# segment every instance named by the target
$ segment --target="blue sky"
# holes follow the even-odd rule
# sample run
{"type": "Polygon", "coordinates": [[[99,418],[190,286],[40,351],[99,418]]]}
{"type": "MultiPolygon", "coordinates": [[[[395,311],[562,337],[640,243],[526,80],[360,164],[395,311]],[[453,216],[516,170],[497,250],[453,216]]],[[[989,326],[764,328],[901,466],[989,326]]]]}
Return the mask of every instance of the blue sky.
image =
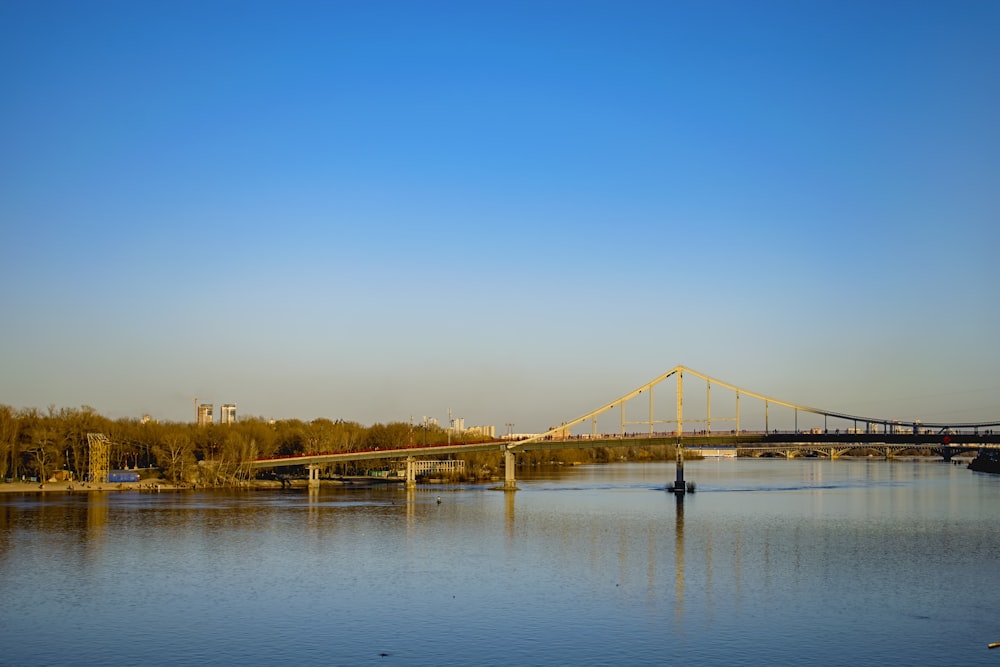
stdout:
{"type": "Polygon", "coordinates": [[[1000,369],[997,254],[1000,249],[1000,3],[984,2],[68,2],[0,1],[0,285],[0,404],[25,407],[90,405],[110,417],[193,418],[192,398],[238,405],[239,414],[281,418],[343,418],[369,424],[453,413],[467,422],[532,431],[581,415],[679,364],[778,398],[843,412],[926,421],[1000,419],[1000,369]]]}

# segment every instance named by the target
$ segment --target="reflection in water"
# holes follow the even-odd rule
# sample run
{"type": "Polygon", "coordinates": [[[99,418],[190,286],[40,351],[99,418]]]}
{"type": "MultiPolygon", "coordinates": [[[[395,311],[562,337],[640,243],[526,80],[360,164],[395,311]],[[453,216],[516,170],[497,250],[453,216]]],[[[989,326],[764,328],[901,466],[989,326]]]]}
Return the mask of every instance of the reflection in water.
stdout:
{"type": "Polygon", "coordinates": [[[107,527],[109,512],[108,497],[106,493],[102,492],[95,492],[88,494],[86,506],[87,524],[87,539],[93,541],[102,538],[107,527]]]}
{"type": "Polygon", "coordinates": [[[103,553],[103,549],[106,538],[110,511],[109,504],[109,494],[101,491],[85,493],[78,497],[85,501],[86,529],[82,543],[84,557],[90,565],[98,566],[103,553]]]}
{"type": "Polygon", "coordinates": [[[306,503],[307,509],[306,521],[311,529],[318,530],[322,527],[324,518],[323,505],[326,500],[325,496],[321,498],[319,486],[309,485],[307,488],[307,499],[306,503]]]}
{"type": "Polygon", "coordinates": [[[738,525],[734,531],[734,539],[735,547],[733,551],[734,555],[733,568],[735,598],[738,602],[742,598],[743,588],[742,565],[743,542],[742,535],[742,530],[738,525]]]}
{"type": "Polygon", "coordinates": [[[8,559],[8,553],[14,545],[12,545],[18,512],[14,506],[9,504],[0,505],[0,564],[2,564],[8,559]]]}
{"type": "Polygon", "coordinates": [[[619,567],[618,581],[625,581],[629,573],[629,563],[628,555],[630,539],[628,529],[622,525],[619,529],[618,563],[619,567]]]}
{"type": "Polygon", "coordinates": [[[684,573],[684,494],[676,494],[675,539],[675,614],[676,620],[680,624],[683,619],[685,586],[684,573]]]}
{"type": "Polygon", "coordinates": [[[412,537],[416,527],[416,488],[408,485],[405,490],[405,509],[407,536],[412,537]]]}
{"type": "Polygon", "coordinates": [[[714,543],[712,526],[709,522],[705,530],[704,547],[705,553],[704,557],[705,565],[705,575],[706,583],[705,587],[706,593],[706,608],[710,616],[713,609],[712,600],[713,602],[713,559],[714,543]]]}
{"type": "Polygon", "coordinates": [[[656,587],[656,582],[657,546],[657,526],[653,523],[649,523],[647,527],[647,574],[646,581],[647,597],[650,602],[654,601],[657,594],[656,587]]]}
{"type": "Polygon", "coordinates": [[[514,539],[515,533],[515,491],[507,490],[504,494],[505,520],[505,530],[507,547],[510,547],[514,539]]]}

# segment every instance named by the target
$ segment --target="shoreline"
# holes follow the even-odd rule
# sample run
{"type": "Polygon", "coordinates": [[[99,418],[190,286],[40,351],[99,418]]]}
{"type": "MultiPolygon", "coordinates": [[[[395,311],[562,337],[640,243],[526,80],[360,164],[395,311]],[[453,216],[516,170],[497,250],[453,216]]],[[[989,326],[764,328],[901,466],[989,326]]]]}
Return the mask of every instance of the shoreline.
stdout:
{"type": "MultiPolygon", "coordinates": [[[[0,482],[0,496],[8,494],[88,493],[133,491],[134,492],[153,493],[167,491],[192,491],[212,489],[240,489],[255,490],[308,489],[308,481],[303,479],[290,480],[284,485],[278,480],[254,480],[248,484],[227,486],[200,485],[187,483],[173,484],[159,478],[152,478],[138,482],[113,482],[98,484],[63,481],[45,482],[0,482]]],[[[403,479],[395,479],[347,476],[321,480],[321,486],[350,486],[359,488],[377,486],[393,486],[403,483],[403,479]]],[[[952,464],[967,466],[973,457],[954,457],[952,464]]],[[[918,456],[893,458],[899,461],[925,461],[928,457],[918,456]]],[[[443,480],[427,480],[424,484],[441,484],[443,480]]],[[[863,460],[870,457],[855,457],[845,456],[840,458],[863,460]]],[[[934,463],[945,463],[940,460],[934,459],[934,463]]]]}
{"type": "MultiPolygon", "coordinates": [[[[0,494],[96,493],[129,491],[147,493],[170,491],[193,491],[215,489],[238,489],[257,490],[308,489],[308,480],[291,480],[284,485],[278,480],[256,480],[244,485],[220,486],[170,483],[158,478],[152,478],[141,482],[114,482],[98,484],[63,481],[49,482],[0,482],[0,494]]],[[[336,479],[321,479],[321,486],[344,486],[365,487],[401,484],[403,480],[387,480],[380,478],[341,477],[336,479]]]]}
{"type": "Polygon", "coordinates": [[[186,490],[192,488],[188,486],[171,484],[158,479],[152,479],[148,481],[96,484],[62,481],[39,483],[41,482],[0,482],[0,494],[11,493],[73,493],[123,491],[135,491],[148,492],[186,490]]]}

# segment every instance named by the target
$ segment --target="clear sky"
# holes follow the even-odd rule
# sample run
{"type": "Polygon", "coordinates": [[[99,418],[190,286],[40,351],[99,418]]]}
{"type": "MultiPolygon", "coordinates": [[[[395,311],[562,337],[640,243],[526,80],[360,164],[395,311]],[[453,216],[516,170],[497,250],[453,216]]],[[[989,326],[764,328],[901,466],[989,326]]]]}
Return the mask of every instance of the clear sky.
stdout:
{"type": "Polygon", "coordinates": [[[966,421],[1000,419],[1000,3],[986,1],[596,1],[328,2],[0,0],[0,404],[37,408],[91,406],[106,416],[192,420],[194,401],[238,404],[238,414],[278,418],[341,418],[366,424],[454,414],[467,422],[531,432],[583,414],[680,364],[748,389],[809,406],[888,418],[966,421]]]}

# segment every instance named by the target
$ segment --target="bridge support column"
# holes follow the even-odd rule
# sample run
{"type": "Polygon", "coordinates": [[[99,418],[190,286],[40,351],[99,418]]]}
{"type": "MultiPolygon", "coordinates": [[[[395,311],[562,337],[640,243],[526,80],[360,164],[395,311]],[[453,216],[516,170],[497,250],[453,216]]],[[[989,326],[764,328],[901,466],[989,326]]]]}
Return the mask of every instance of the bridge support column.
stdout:
{"type": "Polygon", "coordinates": [[[675,445],[676,453],[676,468],[675,481],[673,487],[668,489],[678,495],[683,495],[686,491],[684,476],[684,464],[683,452],[681,444],[679,442],[675,445]]]}
{"type": "Polygon", "coordinates": [[[406,462],[406,479],[405,484],[407,488],[415,488],[416,484],[416,475],[414,461],[414,457],[407,457],[406,462]]]}
{"type": "Polygon", "coordinates": [[[320,466],[316,465],[309,465],[307,467],[309,475],[308,484],[309,488],[315,488],[319,487],[320,483],[320,466]]]}
{"type": "Polygon", "coordinates": [[[515,475],[515,456],[513,452],[505,448],[504,453],[505,476],[504,489],[506,491],[513,491],[517,490],[515,475]]]}

